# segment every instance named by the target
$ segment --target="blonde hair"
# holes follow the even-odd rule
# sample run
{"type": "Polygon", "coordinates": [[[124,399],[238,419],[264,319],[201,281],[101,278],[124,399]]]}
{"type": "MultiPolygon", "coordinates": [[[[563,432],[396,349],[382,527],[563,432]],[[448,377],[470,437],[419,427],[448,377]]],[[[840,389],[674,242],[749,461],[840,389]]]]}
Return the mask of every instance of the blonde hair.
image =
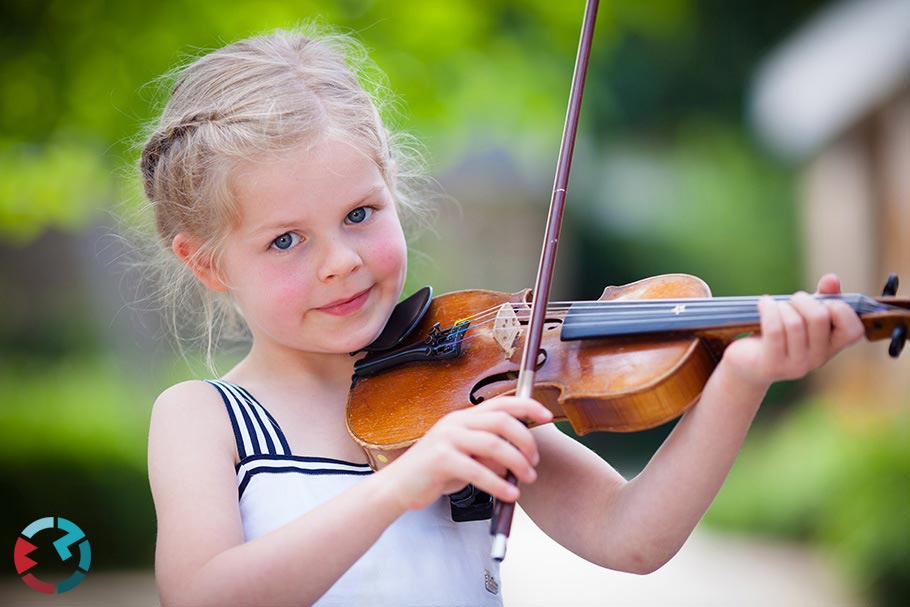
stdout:
{"type": "Polygon", "coordinates": [[[279,31],[238,41],[199,58],[171,74],[177,80],[163,112],[144,145],[139,163],[145,194],[152,207],[160,252],[155,268],[170,330],[181,351],[186,320],[198,311],[194,341],[204,341],[207,364],[214,373],[213,351],[221,339],[246,340],[246,326],[229,294],[212,292],[203,286],[188,267],[170,252],[175,235],[184,231],[200,246],[190,261],[216,267],[224,241],[239,217],[231,186],[233,171],[243,163],[270,158],[294,147],[328,136],[356,145],[375,162],[394,197],[404,221],[413,220],[420,210],[417,195],[429,181],[416,142],[405,133],[391,134],[380,115],[393,108],[384,77],[368,58],[365,49],[351,37],[336,33],[313,34],[313,25],[307,30],[279,31]]]}

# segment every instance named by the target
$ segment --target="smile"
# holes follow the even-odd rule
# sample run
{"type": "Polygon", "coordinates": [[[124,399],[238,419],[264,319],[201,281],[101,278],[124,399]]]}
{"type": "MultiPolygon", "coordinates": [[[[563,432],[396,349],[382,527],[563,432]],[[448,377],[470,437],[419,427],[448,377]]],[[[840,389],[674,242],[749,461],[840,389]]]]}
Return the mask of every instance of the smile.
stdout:
{"type": "Polygon", "coordinates": [[[353,314],[360,310],[367,300],[372,289],[371,287],[360,292],[349,298],[335,301],[315,309],[321,312],[336,316],[345,316],[353,314]]]}

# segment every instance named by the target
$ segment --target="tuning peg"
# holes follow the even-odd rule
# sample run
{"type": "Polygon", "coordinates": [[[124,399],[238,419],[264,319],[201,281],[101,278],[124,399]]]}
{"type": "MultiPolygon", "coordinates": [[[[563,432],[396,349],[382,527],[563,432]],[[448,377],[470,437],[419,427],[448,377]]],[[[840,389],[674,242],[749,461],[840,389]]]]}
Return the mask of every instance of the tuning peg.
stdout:
{"type": "Polygon", "coordinates": [[[892,296],[896,295],[899,283],[898,275],[894,273],[890,273],[887,280],[882,292],[882,296],[892,296]]]}
{"type": "Polygon", "coordinates": [[[900,354],[905,344],[908,333],[907,326],[903,324],[899,324],[892,330],[891,342],[889,346],[889,355],[893,358],[897,358],[900,354]]]}

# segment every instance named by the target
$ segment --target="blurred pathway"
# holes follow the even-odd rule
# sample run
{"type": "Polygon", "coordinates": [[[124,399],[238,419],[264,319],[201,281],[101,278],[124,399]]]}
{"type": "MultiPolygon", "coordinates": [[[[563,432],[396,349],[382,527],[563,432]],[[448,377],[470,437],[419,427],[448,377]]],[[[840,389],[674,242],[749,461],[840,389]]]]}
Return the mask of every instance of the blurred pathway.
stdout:
{"type": "Polygon", "coordinates": [[[641,576],[602,569],[574,555],[554,542],[534,525],[523,511],[517,508],[507,556],[502,566],[505,602],[508,607],[597,606],[623,607],[627,606],[758,607],[859,607],[863,604],[837,576],[833,568],[819,556],[800,546],[757,541],[698,528],[678,554],[665,566],[653,574],[641,576]]]}
{"type": "MultiPolygon", "coordinates": [[[[639,576],[601,569],[571,554],[542,533],[521,510],[517,508],[507,557],[502,567],[505,603],[509,607],[586,607],[590,606],[633,607],[729,607],[859,607],[863,605],[820,557],[802,548],[791,545],[766,543],[719,534],[700,528],[671,562],[653,575],[639,576]]],[[[152,607],[159,604],[152,572],[90,573],[81,584],[66,594],[50,596],[34,592],[17,579],[9,576],[0,579],[0,604],[4,607],[152,607]]]]}

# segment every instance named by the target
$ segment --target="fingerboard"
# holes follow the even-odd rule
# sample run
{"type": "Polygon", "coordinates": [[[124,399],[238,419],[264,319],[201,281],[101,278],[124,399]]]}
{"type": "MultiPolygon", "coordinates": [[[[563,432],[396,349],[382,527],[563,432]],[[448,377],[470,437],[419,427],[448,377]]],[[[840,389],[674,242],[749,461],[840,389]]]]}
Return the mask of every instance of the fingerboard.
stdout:
{"type": "MultiPolygon", "coordinates": [[[[759,324],[758,297],[718,297],[703,299],[624,300],[582,302],[571,305],[562,326],[561,339],[565,341],[620,336],[643,335],[661,333],[693,333],[743,325],[755,325],[759,324]]],[[[816,295],[817,300],[843,300],[860,315],[887,311],[893,308],[861,294],[843,294],[839,295],[816,295]]],[[[772,298],[779,301],[789,301],[790,295],[779,295],[772,298]]]]}

